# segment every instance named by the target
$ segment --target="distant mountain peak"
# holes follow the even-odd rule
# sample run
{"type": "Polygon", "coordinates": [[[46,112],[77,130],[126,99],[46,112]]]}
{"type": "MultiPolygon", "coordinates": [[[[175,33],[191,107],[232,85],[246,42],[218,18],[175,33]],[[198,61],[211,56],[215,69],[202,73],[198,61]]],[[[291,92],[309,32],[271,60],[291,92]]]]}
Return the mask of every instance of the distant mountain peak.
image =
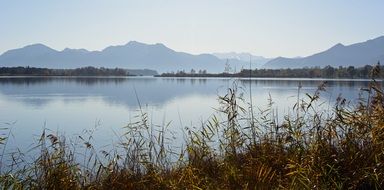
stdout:
{"type": "Polygon", "coordinates": [[[125,45],[128,46],[132,46],[143,45],[147,45],[147,44],[136,41],[130,41],[125,45]]]}
{"type": "Polygon", "coordinates": [[[237,60],[240,61],[247,63],[249,67],[250,60],[254,67],[258,68],[270,60],[271,60],[270,58],[266,58],[262,56],[257,56],[250,53],[244,52],[239,53],[232,51],[233,52],[223,53],[213,53],[213,55],[221,59],[237,60]]]}
{"type": "Polygon", "coordinates": [[[69,52],[67,53],[75,52],[79,52],[83,53],[90,52],[88,50],[81,48],[82,49],[78,49],[64,48],[66,49],[62,50],[62,52],[69,52]]]}
{"type": "Polygon", "coordinates": [[[341,43],[338,43],[333,47],[343,47],[346,46],[341,43]]]}
{"type": "Polygon", "coordinates": [[[23,49],[48,49],[53,50],[53,49],[45,45],[40,43],[38,43],[29,45],[23,47],[23,49]]]}
{"type": "Polygon", "coordinates": [[[35,43],[37,44],[33,44],[25,46],[22,48],[9,50],[3,53],[1,56],[12,56],[17,57],[23,55],[41,55],[53,53],[56,53],[57,51],[45,45],[40,43],[35,43]]]}
{"type": "Polygon", "coordinates": [[[135,46],[133,47],[140,46],[153,46],[167,48],[164,44],[160,43],[150,44],[148,44],[136,41],[130,41],[124,46],[135,46]]]}
{"type": "Polygon", "coordinates": [[[331,47],[330,49],[336,49],[343,48],[346,46],[341,43],[337,43],[337,44],[331,47]]]}
{"type": "Polygon", "coordinates": [[[155,46],[167,48],[164,44],[160,43],[153,44],[155,45],[155,46]]]}

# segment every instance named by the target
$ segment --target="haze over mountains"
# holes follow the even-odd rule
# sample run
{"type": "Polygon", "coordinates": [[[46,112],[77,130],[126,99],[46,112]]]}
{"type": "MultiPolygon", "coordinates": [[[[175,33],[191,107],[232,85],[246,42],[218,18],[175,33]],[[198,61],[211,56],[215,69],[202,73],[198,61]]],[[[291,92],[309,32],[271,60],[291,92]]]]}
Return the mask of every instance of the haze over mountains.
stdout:
{"type": "Polygon", "coordinates": [[[124,45],[107,47],[101,51],[90,51],[83,49],[71,49],[67,48],[61,51],[55,50],[42,44],[37,44],[29,45],[19,49],[10,50],[4,53],[0,57],[0,66],[12,67],[17,66],[25,66],[51,68],[76,68],[88,66],[113,68],[116,67],[130,69],[148,69],[157,70],[159,73],[185,70],[184,71],[188,72],[192,69],[197,70],[206,70],[213,73],[223,72],[228,62],[234,71],[239,71],[243,68],[249,68],[249,60],[252,59],[252,68],[292,68],[313,67],[317,66],[322,67],[329,65],[334,67],[343,66],[353,66],[357,67],[369,64],[371,65],[375,64],[379,61],[384,62],[384,36],[371,40],[346,46],[338,44],[325,51],[307,57],[289,58],[279,57],[274,59],[266,58],[259,56],[255,56],[248,53],[219,53],[194,55],[182,52],[178,52],[171,49],[162,44],[148,44],[132,41],[124,45]]]}
{"type": "MultiPolygon", "coordinates": [[[[249,53],[242,53],[230,52],[228,53],[213,53],[213,55],[221,59],[239,60],[244,62],[248,62],[248,64],[251,60],[252,64],[252,67],[255,68],[259,68],[269,61],[273,59],[271,58],[266,58],[262,56],[256,56],[249,53]]],[[[249,64],[248,67],[244,67],[247,68],[249,68],[249,64]]]]}

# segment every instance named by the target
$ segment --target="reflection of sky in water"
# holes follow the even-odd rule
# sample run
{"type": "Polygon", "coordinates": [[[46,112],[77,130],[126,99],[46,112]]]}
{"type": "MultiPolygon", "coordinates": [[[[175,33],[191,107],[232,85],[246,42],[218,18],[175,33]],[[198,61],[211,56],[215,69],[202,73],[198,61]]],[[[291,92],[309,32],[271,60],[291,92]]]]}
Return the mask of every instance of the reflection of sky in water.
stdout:
{"type": "MultiPolygon", "coordinates": [[[[94,135],[100,146],[111,143],[116,136],[128,122],[133,121],[134,117],[138,115],[138,101],[135,94],[135,89],[144,111],[148,113],[150,122],[157,125],[170,122],[170,128],[180,136],[180,129],[189,126],[198,126],[212,115],[219,106],[217,99],[218,94],[224,95],[227,87],[231,86],[232,80],[227,79],[203,78],[193,79],[171,78],[144,78],[140,77],[124,78],[41,78],[37,77],[27,78],[17,77],[19,78],[0,78],[0,123],[16,121],[12,129],[15,136],[10,144],[14,147],[26,147],[32,143],[31,138],[39,135],[44,127],[63,133],[69,136],[81,134],[84,129],[90,129],[97,125],[99,126],[94,135]]],[[[280,116],[291,111],[294,104],[297,100],[298,88],[300,82],[302,87],[300,97],[304,97],[305,93],[313,93],[322,80],[299,80],[295,79],[289,80],[280,79],[276,80],[251,80],[253,100],[253,104],[260,109],[266,108],[270,95],[280,116]]],[[[359,89],[368,85],[368,81],[327,81],[327,92],[322,92],[322,102],[333,103],[339,94],[348,99],[353,100],[358,97],[359,89]]],[[[239,80],[237,85],[244,89],[244,98],[249,99],[249,80],[239,80]]],[[[0,127],[6,127],[4,123],[0,127]]]]}

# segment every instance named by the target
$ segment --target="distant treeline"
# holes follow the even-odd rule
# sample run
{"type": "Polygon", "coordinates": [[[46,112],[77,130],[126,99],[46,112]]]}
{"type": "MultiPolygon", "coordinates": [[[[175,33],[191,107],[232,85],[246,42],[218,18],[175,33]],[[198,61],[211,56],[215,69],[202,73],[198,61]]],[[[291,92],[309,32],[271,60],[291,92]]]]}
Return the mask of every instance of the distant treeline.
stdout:
{"type": "MultiPolygon", "coordinates": [[[[212,74],[206,73],[201,72],[197,73],[192,70],[191,72],[179,71],[175,73],[165,73],[158,76],[165,77],[255,77],[266,78],[270,77],[287,78],[355,78],[359,79],[366,78],[371,78],[374,66],[369,65],[364,66],[356,68],[352,66],[346,67],[341,66],[337,68],[327,66],[323,68],[317,67],[311,68],[289,69],[256,69],[254,70],[244,69],[237,73],[226,73],[212,74]]],[[[384,66],[380,66],[378,62],[380,70],[375,73],[375,78],[384,78],[384,66]]]]}
{"type": "Polygon", "coordinates": [[[1,67],[0,70],[0,75],[3,76],[134,76],[127,71],[127,70],[119,68],[109,69],[111,68],[103,68],[87,67],[72,69],[51,69],[45,68],[25,67],[1,67]]]}

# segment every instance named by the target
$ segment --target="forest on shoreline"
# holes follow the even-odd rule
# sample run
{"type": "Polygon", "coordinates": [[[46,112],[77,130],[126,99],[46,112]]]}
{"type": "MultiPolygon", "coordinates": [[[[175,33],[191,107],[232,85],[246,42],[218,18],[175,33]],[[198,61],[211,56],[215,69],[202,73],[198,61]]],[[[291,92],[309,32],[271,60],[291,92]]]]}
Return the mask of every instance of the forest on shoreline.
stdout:
{"type": "MultiPolygon", "coordinates": [[[[205,70],[197,70],[191,69],[191,71],[187,72],[183,70],[181,71],[164,73],[159,75],[156,71],[147,69],[138,69],[134,70],[130,69],[114,68],[106,68],[102,67],[98,68],[89,66],[90,67],[85,67],[73,69],[52,69],[46,68],[24,67],[0,67],[0,76],[144,76],[167,77],[213,77],[256,78],[330,78],[353,79],[370,79],[371,72],[374,66],[366,65],[367,66],[354,68],[353,66],[345,67],[339,66],[341,67],[336,68],[329,66],[323,68],[317,67],[312,68],[286,69],[256,69],[252,70],[248,69],[243,69],[239,72],[231,72],[231,68],[227,68],[225,72],[219,73],[209,73],[205,70]]],[[[376,79],[384,79],[384,66],[381,66],[379,62],[376,66],[380,68],[380,73],[376,73],[376,79]]]]}
{"type": "MultiPolygon", "coordinates": [[[[317,67],[309,68],[289,69],[256,69],[252,70],[248,69],[243,69],[239,72],[230,72],[231,69],[229,69],[225,72],[216,74],[208,73],[204,70],[196,71],[192,69],[190,72],[181,71],[166,73],[156,76],[163,77],[221,77],[254,78],[334,78],[363,79],[367,79],[371,78],[370,73],[375,66],[367,65],[363,67],[355,67],[351,66],[347,67],[342,67],[342,66],[335,68],[331,66],[327,66],[323,68],[317,67]]],[[[376,65],[380,68],[381,72],[377,74],[377,79],[384,79],[384,66],[380,66],[380,62],[376,65]]]]}

